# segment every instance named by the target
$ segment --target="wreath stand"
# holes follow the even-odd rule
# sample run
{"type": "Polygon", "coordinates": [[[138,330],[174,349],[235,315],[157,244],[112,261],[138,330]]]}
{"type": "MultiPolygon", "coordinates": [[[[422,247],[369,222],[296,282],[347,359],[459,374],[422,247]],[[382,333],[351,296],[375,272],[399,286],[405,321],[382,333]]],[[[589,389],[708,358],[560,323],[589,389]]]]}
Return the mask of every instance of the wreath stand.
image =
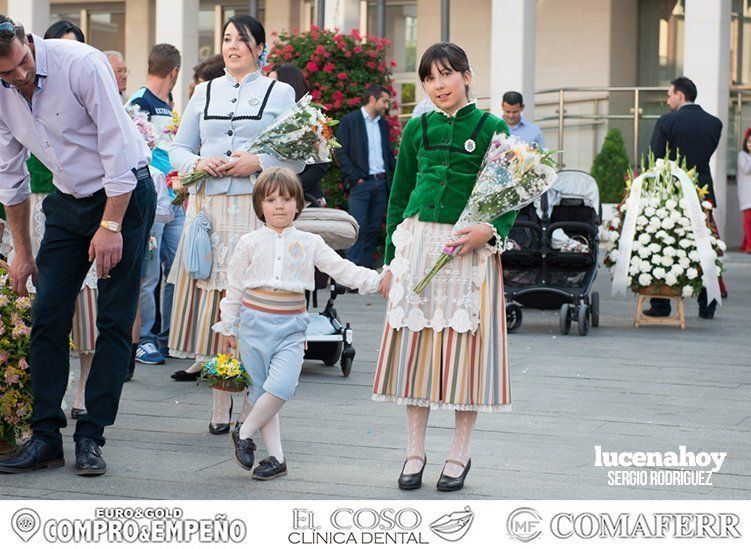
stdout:
{"type": "Polygon", "coordinates": [[[637,296],[636,308],[634,316],[634,326],[638,328],[643,325],[679,326],[681,330],[686,328],[683,298],[679,291],[669,287],[656,288],[651,286],[642,290],[637,296]],[[646,299],[657,298],[669,299],[671,302],[671,310],[674,307],[675,312],[666,317],[653,317],[644,314],[643,309],[646,299]]]}

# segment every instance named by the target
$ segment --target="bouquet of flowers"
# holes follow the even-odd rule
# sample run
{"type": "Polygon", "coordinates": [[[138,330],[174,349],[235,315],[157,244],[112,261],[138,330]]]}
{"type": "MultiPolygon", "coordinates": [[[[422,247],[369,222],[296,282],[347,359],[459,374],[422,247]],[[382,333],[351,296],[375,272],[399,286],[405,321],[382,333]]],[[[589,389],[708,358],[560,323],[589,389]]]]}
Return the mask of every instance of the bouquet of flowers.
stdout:
{"type": "Polygon", "coordinates": [[[726,248],[725,243],[712,234],[707,212],[713,207],[710,202],[700,200],[707,191],[696,188],[697,176],[694,169],[687,171],[684,162],[650,158],[642,177],[629,179],[627,197],[616,208],[614,217],[604,223],[603,237],[607,252],[603,263],[609,268],[614,279],[614,293],[619,291],[618,278],[635,293],[691,297],[697,295],[703,286],[710,288],[712,279],[716,280],[722,271],[721,257],[726,248]]]}
{"type": "Polygon", "coordinates": [[[153,126],[149,120],[147,114],[136,105],[128,104],[125,108],[130,117],[135,124],[140,134],[145,141],[149,149],[153,150],[156,146],[157,143],[156,134],[153,126]]]}
{"type": "MultiPolygon", "coordinates": [[[[322,107],[312,102],[310,95],[306,94],[292,109],[279,117],[252,140],[244,145],[243,149],[252,154],[269,154],[281,160],[300,161],[307,165],[331,161],[331,151],[341,146],[335,139],[332,129],[338,122],[326,116],[322,111],[322,107]]],[[[197,184],[208,177],[208,173],[203,171],[195,171],[179,176],[179,182],[173,182],[173,187],[187,187],[197,184]]]]}
{"type": "Polygon", "coordinates": [[[7,265],[0,263],[0,443],[7,447],[12,447],[18,442],[31,436],[29,424],[31,416],[33,399],[29,366],[26,360],[29,351],[31,315],[31,301],[29,297],[20,297],[11,290],[7,273],[7,265]]]}
{"type": "MultiPolygon", "coordinates": [[[[494,136],[483,160],[478,178],[466,205],[453,229],[454,233],[470,225],[489,222],[511,211],[519,209],[530,203],[549,189],[556,179],[555,162],[552,151],[531,146],[518,138],[500,133],[494,136]]],[[[445,246],[435,265],[423,280],[415,287],[414,292],[419,295],[436,274],[453,259],[460,248],[445,246]]]]}
{"type": "Polygon", "coordinates": [[[250,376],[240,361],[232,355],[228,354],[219,354],[213,358],[203,366],[199,380],[206,380],[209,386],[213,388],[230,392],[242,392],[250,383],[250,376]]]}
{"type": "Polygon", "coordinates": [[[172,139],[176,135],[179,128],[181,122],[181,118],[177,111],[173,110],[172,109],[171,114],[172,119],[170,124],[169,124],[163,128],[163,133],[167,135],[172,139]]]}

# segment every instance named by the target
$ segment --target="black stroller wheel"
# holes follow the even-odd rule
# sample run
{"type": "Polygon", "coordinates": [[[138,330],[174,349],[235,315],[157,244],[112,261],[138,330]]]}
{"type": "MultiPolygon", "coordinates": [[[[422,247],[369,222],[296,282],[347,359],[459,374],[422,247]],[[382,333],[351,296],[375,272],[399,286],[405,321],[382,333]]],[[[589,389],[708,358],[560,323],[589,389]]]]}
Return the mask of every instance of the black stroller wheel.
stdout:
{"type": "Polygon", "coordinates": [[[343,343],[339,342],[337,345],[334,352],[330,355],[322,359],[323,363],[327,366],[333,366],[339,361],[342,351],[343,347],[343,343]]]}
{"type": "Polygon", "coordinates": [[[600,317],[599,312],[600,297],[598,292],[592,292],[590,299],[590,303],[591,311],[590,309],[591,321],[591,327],[598,327],[600,317]]]}
{"type": "Polygon", "coordinates": [[[561,306],[559,317],[559,330],[562,335],[568,335],[570,331],[572,320],[572,313],[570,304],[566,303],[561,306]]]}
{"type": "Polygon", "coordinates": [[[344,347],[341,356],[341,360],[340,364],[343,376],[348,377],[351,372],[353,360],[355,355],[355,351],[353,347],[345,342],[344,347]]]}
{"type": "Polygon", "coordinates": [[[579,306],[578,315],[578,332],[580,336],[585,336],[589,333],[590,319],[590,310],[589,305],[583,304],[579,306]]]}
{"type": "Polygon", "coordinates": [[[521,307],[515,304],[511,304],[506,306],[506,319],[507,333],[514,333],[518,331],[522,324],[523,316],[521,307]]]}

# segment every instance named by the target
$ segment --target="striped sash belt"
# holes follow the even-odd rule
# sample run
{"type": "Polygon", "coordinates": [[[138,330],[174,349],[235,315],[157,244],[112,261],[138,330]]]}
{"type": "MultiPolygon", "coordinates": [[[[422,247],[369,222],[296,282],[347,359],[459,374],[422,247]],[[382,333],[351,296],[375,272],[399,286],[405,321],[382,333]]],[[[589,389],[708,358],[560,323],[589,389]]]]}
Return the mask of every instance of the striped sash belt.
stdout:
{"type": "Polygon", "coordinates": [[[247,289],[243,292],[242,301],[243,305],[251,309],[267,313],[276,314],[300,314],[307,311],[307,302],[304,293],[291,292],[287,291],[262,288],[247,289]]]}

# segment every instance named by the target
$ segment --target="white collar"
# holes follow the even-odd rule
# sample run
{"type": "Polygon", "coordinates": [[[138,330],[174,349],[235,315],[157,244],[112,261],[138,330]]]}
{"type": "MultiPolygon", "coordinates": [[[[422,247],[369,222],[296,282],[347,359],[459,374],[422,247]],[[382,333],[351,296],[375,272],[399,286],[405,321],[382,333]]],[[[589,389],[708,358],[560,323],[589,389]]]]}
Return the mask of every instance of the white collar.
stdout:
{"type": "Polygon", "coordinates": [[[476,100],[471,100],[465,105],[464,105],[458,109],[452,114],[450,114],[436,106],[435,111],[443,115],[448,118],[455,118],[460,111],[469,105],[477,103],[476,102],[476,100]]]}
{"type": "Polygon", "coordinates": [[[380,115],[375,117],[374,119],[370,117],[370,115],[367,110],[363,107],[360,108],[361,112],[366,121],[373,123],[377,122],[381,119],[380,115]]]}

